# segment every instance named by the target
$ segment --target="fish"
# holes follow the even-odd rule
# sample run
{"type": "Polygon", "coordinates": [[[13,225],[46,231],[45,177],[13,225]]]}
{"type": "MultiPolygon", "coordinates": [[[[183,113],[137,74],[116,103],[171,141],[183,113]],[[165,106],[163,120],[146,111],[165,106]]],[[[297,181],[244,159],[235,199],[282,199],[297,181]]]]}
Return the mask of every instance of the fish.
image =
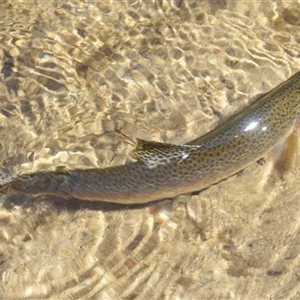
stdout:
{"type": "Polygon", "coordinates": [[[129,154],[134,161],[123,165],[97,169],[81,169],[69,170],[65,168],[61,168],[55,171],[30,173],[17,176],[7,175],[1,177],[9,193],[15,194],[26,193],[34,196],[51,195],[69,199],[73,198],[90,201],[100,201],[121,204],[144,204],[193,192],[200,191],[229,177],[239,172],[260,159],[285,140],[295,131],[299,123],[300,103],[300,70],[287,80],[252,102],[249,106],[227,119],[224,123],[200,137],[182,145],[177,145],[137,139],[136,148],[129,154]]]}

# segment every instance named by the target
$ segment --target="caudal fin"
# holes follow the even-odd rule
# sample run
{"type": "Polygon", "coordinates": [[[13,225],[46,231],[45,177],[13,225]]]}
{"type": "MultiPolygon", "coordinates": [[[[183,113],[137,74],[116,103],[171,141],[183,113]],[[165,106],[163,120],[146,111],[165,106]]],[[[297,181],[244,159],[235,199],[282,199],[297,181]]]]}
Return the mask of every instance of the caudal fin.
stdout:
{"type": "Polygon", "coordinates": [[[14,174],[2,173],[0,173],[0,186],[2,186],[8,184],[12,182],[16,179],[17,179],[18,175],[14,174]]]}

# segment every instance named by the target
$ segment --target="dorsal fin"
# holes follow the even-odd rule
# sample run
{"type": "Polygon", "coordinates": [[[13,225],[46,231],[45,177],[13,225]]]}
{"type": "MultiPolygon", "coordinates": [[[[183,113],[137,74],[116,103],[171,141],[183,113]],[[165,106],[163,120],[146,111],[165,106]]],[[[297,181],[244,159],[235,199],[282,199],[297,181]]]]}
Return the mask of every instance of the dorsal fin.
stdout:
{"type": "Polygon", "coordinates": [[[167,162],[174,159],[183,159],[189,155],[190,153],[202,147],[201,146],[187,145],[178,145],[156,142],[148,141],[141,139],[137,139],[137,143],[135,148],[130,154],[131,157],[139,161],[148,162],[153,162],[153,161],[166,163],[167,162]]]}

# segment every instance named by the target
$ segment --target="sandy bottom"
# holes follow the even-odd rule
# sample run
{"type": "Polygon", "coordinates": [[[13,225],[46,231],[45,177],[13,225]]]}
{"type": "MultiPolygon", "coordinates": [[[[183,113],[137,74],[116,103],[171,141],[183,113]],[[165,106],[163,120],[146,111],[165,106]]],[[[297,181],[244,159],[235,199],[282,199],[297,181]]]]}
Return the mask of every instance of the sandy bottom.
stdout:
{"type": "MultiPolygon", "coordinates": [[[[220,124],[220,115],[227,116],[244,107],[259,94],[268,91],[300,69],[300,1],[163,1],[84,1],[74,4],[57,1],[44,1],[19,3],[15,0],[0,3],[0,144],[2,172],[20,173],[55,169],[58,165],[73,168],[106,167],[125,163],[136,137],[170,143],[186,143],[220,124]]],[[[239,174],[191,197],[184,197],[150,206],[129,208],[62,200],[49,197],[35,198],[28,195],[1,194],[0,217],[0,292],[3,298],[104,299],[300,299],[300,190],[300,155],[299,150],[292,169],[281,179],[274,170],[271,158],[262,166],[254,164],[239,174]]]]}

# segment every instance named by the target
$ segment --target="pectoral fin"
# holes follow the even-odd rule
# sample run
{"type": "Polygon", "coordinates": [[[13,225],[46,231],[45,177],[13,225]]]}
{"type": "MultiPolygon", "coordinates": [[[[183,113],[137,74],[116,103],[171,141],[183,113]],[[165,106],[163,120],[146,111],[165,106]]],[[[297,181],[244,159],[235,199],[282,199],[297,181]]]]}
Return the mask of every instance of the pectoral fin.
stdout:
{"type": "Polygon", "coordinates": [[[281,176],[282,176],[288,171],[292,168],[295,160],[296,154],[297,149],[298,139],[296,132],[291,133],[287,138],[274,148],[274,150],[272,151],[275,158],[274,166],[281,176]]]}

